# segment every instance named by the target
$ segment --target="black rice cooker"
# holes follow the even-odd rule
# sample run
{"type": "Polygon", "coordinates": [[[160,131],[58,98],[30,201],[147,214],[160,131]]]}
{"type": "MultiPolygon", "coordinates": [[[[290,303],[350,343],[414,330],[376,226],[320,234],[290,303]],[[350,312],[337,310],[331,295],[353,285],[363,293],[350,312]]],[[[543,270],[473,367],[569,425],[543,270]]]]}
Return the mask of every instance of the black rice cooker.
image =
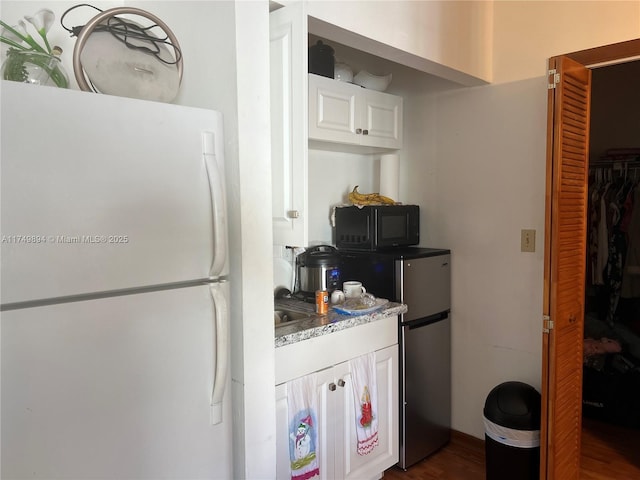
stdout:
{"type": "Polygon", "coordinates": [[[318,290],[326,290],[330,293],[334,290],[339,288],[340,284],[340,254],[334,247],[327,245],[313,246],[297,256],[297,291],[308,293],[313,293],[318,290]]]}

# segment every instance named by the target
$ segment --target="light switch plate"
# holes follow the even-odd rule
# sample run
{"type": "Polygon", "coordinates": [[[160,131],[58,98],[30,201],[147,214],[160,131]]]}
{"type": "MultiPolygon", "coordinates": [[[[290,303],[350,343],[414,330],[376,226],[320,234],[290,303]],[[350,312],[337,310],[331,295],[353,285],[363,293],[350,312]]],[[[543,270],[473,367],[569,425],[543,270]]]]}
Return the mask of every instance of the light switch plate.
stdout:
{"type": "Polygon", "coordinates": [[[535,252],[535,235],[536,231],[533,229],[521,229],[521,252],[535,252]]]}

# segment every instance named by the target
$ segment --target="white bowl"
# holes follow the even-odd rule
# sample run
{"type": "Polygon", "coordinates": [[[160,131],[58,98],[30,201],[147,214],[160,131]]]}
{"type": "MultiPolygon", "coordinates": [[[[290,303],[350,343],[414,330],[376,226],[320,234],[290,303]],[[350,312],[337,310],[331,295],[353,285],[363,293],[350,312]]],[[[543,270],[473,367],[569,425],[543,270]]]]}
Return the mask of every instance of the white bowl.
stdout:
{"type": "Polygon", "coordinates": [[[334,69],[334,79],[345,82],[352,82],[353,78],[353,71],[350,66],[344,63],[336,63],[334,69]]]}
{"type": "Polygon", "coordinates": [[[392,79],[392,74],[381,76],[374,75],[366,71],[362,70],[354,77],[353,82],[354,83],[368,89],[379,91],[385,91],[389,85],[392,79]]]}

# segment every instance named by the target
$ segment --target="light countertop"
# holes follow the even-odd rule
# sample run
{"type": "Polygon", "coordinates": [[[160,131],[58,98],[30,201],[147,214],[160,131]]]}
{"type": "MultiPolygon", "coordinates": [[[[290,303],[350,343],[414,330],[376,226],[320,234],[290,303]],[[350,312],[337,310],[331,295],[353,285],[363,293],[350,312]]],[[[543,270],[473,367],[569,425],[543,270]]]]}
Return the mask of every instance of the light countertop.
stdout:
{"type": "MultiPolygon", "coordinates": [[[[376,311],[362,315],[353,315],[341,314],[335,311],[330,307],[328,313],[324,315],[312,314],[309,318],[275,327],[275,344],[276,348],[302,341],[311,338],[329,334],[338,331],[373,322],[393,316],[397,316],[407,312],[407,306],[399,303],[389,302],[376,311]]],[[[299,302],[293,307],[289,299],[285,308],[293,309],[310,313],[314,312],[314,304],[299,302]]]]}

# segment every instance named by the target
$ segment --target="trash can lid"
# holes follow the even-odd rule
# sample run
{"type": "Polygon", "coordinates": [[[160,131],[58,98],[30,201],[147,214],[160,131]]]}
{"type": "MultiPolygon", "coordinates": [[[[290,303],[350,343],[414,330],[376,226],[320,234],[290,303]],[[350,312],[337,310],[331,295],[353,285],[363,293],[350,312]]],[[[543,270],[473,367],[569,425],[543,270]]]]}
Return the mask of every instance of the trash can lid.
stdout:
{"type": "Polygon", "coordinates": [[[489,420],[499,425],[519,430],[532,430],[540,428],[541,397],[535,388],[525,383],[512,381],[503,383],[495,387],[488,395],[485,403],[484,412],[484,416],[489,420]]]}

